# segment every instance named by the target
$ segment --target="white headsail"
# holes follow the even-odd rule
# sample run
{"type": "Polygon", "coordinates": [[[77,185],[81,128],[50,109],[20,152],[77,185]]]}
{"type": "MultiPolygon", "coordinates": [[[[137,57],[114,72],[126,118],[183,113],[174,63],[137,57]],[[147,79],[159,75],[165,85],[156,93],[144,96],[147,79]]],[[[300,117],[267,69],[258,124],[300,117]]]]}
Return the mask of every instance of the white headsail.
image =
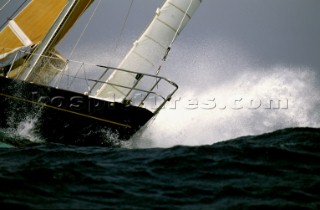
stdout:
{"type": "MultiPolygon", "coordinates": [[[[162,59],[164,61],[170,49],[171,45],[186,25],[202,1],[203,0],[167,0],[161,8],[157,10],[154,18],[149,26],[137,41],[136,41],[131,49],[119,65],[118,69],[126,69],[132,71],[141,73],[156,74],[162,59]]],[[[120,101],[124,99],[131,90],[123,87],[133,87],[136,82],[140,79],[139,74],[132,74],[124,72],[116,71],[109,77],[104,85],[97,91],[97,97],[113,99],[120,101]],[[112,84],[118,84],[116,86],[112,84]]]]}

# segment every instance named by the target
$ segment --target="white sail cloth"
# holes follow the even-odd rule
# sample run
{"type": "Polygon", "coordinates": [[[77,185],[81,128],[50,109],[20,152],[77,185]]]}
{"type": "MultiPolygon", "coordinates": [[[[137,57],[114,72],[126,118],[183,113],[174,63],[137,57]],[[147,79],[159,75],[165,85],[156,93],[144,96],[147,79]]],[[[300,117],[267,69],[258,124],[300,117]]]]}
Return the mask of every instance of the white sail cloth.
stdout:
{"type": "MultiPolygon", "coordinates": [[[[200,4],[202,0],[167,0],[161,8],[157,10],[154,18],[149,26],[137,41],[133,45],[131,49],[119,65],[118,69],[126,69],[132,71],[141,73],[156,74],[156,73],[161,62],[167,55],[173,42],[184,28],[200,4]]],[[[119,71],[115,71],[109,77],[106,82],[111,84],[104,84],[97,92],[97,97],[106,98],[110,99],[111,98],[120,101],[124,99],[131,90],[128,88],[123,88],[123,86],[128,87],[133,87],[139,78],[137,75],[119,71]],[[113,85],[115,84],[120,86],[113,85]]]]}

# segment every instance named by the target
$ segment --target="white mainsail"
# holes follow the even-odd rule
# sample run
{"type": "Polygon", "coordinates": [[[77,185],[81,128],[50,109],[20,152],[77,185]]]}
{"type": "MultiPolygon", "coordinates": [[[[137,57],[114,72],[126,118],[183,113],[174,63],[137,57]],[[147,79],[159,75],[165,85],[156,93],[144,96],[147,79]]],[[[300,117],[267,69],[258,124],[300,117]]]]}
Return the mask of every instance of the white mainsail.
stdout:
{"type": "Polygon", "coordinates": [[[132,74],[124,72],[118,71],[113,72],[107,80],[108,84],[104,84],[97,92],[96,97],[103,98],[113,99],[117,101],[123,101],[130,92],[131,90],[123,87],[133,87],[136,82],[140,79],[138,72],[143,73],[156,74],[162,59],[164,61],[170,49],[171,45],[186,25],[202,1],[203,0],[167,0],[161,8],[157,10],[154,18],[149,26],[137,41],[136,41],[131,49],[119,65],[118,69],[127,69],[131,71],[137,72],[137,74],[132,74]]]}

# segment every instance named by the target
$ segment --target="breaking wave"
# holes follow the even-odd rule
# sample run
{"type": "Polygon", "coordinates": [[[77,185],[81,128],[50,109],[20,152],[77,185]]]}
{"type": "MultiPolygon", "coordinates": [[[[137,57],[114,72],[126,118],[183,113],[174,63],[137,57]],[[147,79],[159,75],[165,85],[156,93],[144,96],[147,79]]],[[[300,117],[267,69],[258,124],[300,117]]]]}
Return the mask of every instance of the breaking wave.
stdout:
{"type": "Polygon", "coordinates": [[[210,144],[225,140],[247,135],[256,135],[290,127],[320,127],[320,116],[315,114],[320,104],[316,72],[308,67],[295,67],[284,65],[275,65],[271,67],[259,67],[240,50],[230,46],[223,45],[223,55],[217,53],[218,46],[203,50],[208,54],[202,58],[190,58],[182,68],[177,65],[183,61],[179,58],[172,64],[176,72],[183,72],[187,75],[193,75],[195,70],[197,74],[194,79],[186,78],[187,83],[181,79],[182,87],[172,100],[160,113],[144,132],[134,138],[133,147],[143,148],[154,147],[169,147],[177,145],[203,145],[210,144]],[[214,61],[208,59],[212,56],[219,58],[224,57],[220,64],[211,66],[214,61]],[[210,79],[216,76],[222,80],[210,83],[210,79]],[[186,65],[189,69],[183,69],[186,65]]]}

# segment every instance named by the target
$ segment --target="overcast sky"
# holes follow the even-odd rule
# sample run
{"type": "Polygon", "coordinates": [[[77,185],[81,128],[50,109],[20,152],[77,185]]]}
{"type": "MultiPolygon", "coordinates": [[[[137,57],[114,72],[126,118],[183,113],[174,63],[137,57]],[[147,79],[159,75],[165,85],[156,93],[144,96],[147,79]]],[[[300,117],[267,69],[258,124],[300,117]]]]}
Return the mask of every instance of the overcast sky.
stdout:
{"type": "MultiPolygon", "coordinates": [[[[185,64],[189,66],[188,71],[193,68],[201,68],[194,63],[201,65],[205,62],[209,72],[213,72],[213,82],[222,81],[219,77],[223,77],[222,72],[218,73],[219,69],[213,69],[219,64],[219,68],[225,63],[223,75],[233,76],[239,73],[236,68],[240,69],[242,64],[263,68],[266,72],[271,67],[277,65],[300,67],[307,67],[316,72],[320,72],[320,0],[204,0],[175,44],[168,60],[167,69],[185,64]]],[[[67,37],[57,48],[68,57],[85,25],[86,25],[96,6],[99,6],[85,33],[71,58],[92,63],[97,62],[108,62],[108,65],[116,65],[129,49],[134,42],[152,19],[156,8],[162,5],[163,0],[134,0],[130,11],[131,0],[96,0],[95,2],[80,20],[67,37]],[[129,15],[123,33],[120,33],[123,26],[126,15],[129,15]]],[[[0,14],[2,24],[24,0],[17,0],[13,1],[1,0],[0,7],[0,14]],[[9,2],[6,7],[2,8],[6,2],[9,2]]],[[[176,77],[181,77],[181,74],[177,74],[172,70],[168,70],[176,77]]]]}
{"type": "Polygon", "coordinates": [[[196,26],[203,34],[201,38],[212,37],[220,38],[223,37],[228,40],[232,40],[238,44],[252,56],[256,57],[262,64],[283,63],[287,64],[310,65],[316,68],[320,69],[320,20],[320,1],[316,0],[206,0],[199,10],[196,17],[197,21],[204,20],[205,24],[196,26]]]}
{"type": "MultiPolygon", "coordinates": [[[[283,63],[295,65],[307,65],[319,69],[320,67],[320,11],[320,0],[204,0],[202,4],[190,23],[179,39],[180,41],[190,45],[190,41],[183,41],[183,39],[189,39],[194,41],[191,44],[196,44],[196,42],[210,39],[222,39],[236,44],[263,64],[268,65],[274,63],[283,63]]],[[[102,0],[95,16],[93,22],[90,26],[97,28],[91,37],[98,37],[100,32],[105,34],[104,38],[108,38],[108,33],[119,35],[119,28],[114,28],[112,21],[114,18],[119,26],[123,21],[131,1],[129,0],[102,0]]],[[[140,34],[142,30],[151,19],[156,8],[162,4],[163,0],[134,0],[133,6],[131,11],[124,36],[128,36],[133,39],[136,34],[140,34]],[[136,27],[134,23],[138,23],[136,27]]],[[[14,0],[9,3],[7,7],[0,11],[0,17],[2,21],[9,16],[14,6],[20,4],[25,0],[14,0]]],[[[1,0],[0,6],[1,8],[8,0],[1,0]]],[[[98,2],[97,0],[90,8],[93,9],[98,2]]],[[[92,14],[90,9],[87,16],[92,14]]]]}
{"type": "MultiPolygon", "coordinates": [[[[221,110],[214,112],[183,112],[167,113],[163,111],[158,118],[156,129],[151,129],[151,133],[159,131],[162,141],[164,132],[169,136],[180,132],[184,139],[218,139],[225,139],[243,135],[261,133],[285,127],[300,126],[319,126],[320,61],[320,0],[204,0],[189,23],[174,44],[161,74],[178,83],[180,87],[177,97],[184,94],[190,95],[217,97],[231,96],[234,90],[239,90],[239,94],[247,99],[259,97],[263,99],[272,99],[279,96],[289,99],[289,109],[270,112],[264,109],[244,112],[232,110],[228,112],[221,110]]],[[[132,0],[102,0],[90,24],[71,58],[76,60],[105,65],[116,65],[120,61],[152,19],[156,8],[162,6],[163,0],[134,0],[123,33],[120,33],[132,0]]],[[[96,0],[58,47],[59,51],[69,58],[71,51],[99,1],[96,0]]],[[[25,0],[11,0],[7,7],[0,11],[0,19],[3,24],[15,7],[25,0]]],[[[0,8],[8,1],[1,0],[0,8]]]]}
{"type": "MultiPolygon", "coordinates": [[[[320,0],[204,0],[202,4],[181,37],[181,39],[190,39],[194,41],[192,44],[196,44],[196,41],[212,39],[223,39],[239,45],[247,52],[256,57],[262,64],[279,63],[283,63],[303,65],[307,65],[320,69],[320,12],[320,0]]],[[[117,33],[119,28],[112,28],[112,19],[123,21],[130,4],[130,0],[102,0],[93,22],[92,27],[106,28],[100,31],[107,37],[108,28],[117,33]]],[[[127,25],[126,36],[132,36],[140,32],[151,19],[154,11],[164,1],[160,0],[134,0],[133,7],[131,11],[127,25]],[[133,23],[138,23],[137,27],[133,23]],[[127,32],[132,31],[132,35],[127,32]]],[[[10,2],[0,13],[2,22],[7,17],[14,7],[13,5],[18,5],[25,0],[16,0],[10,2]]],[[[6,0],[1,0],[0,8],[8,1],[6,0]]],[[[96,30],[92,37],[98,36],[99,30],[96,30]]],[[[190,42],[185,42],[185,44],[190,44],[190,42]]],[[[94,3],[91,8],[95,7],[94,3]]],[[[88,13],[90,16],[91,9],[88,13]]]]}

